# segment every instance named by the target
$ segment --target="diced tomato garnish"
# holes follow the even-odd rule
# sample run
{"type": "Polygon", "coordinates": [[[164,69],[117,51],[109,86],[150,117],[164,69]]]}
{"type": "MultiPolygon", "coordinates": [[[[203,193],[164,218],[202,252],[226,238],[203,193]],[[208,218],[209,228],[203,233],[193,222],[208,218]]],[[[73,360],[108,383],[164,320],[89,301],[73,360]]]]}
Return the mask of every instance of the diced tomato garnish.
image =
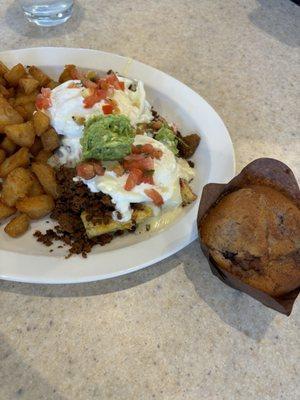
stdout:
{"type": "Polygon", "coordinates": [[[50,88],[46,88],[42,87],[41,89],[41,93],[43,97],[48,98],[50,98],[51,94],[51,90],[50,88]]]}
{"type": "Polygon", "coordinates": [[[93,163],[84,162],[77,165],[76,168],[77,175],[86,180],[88,180],[94,178],[96,174],[93,163]]]}
{"type": "Polygon", "coordinates": [[[102,109],[104,114],[106,115],[107,114],[112,114],[112,113],[114,109],[114,105],[110,103],[102,105],[102,109]]]}
{"type": "Polygon", "coordinates": [[[37,109],[47,109],[52,105],[50,95],[51,97],[51,89],[49,88],[41,88],[41,93],[37,95],[35,103],[37,109]]]}
{"type": "Polygon", "coordinates": [[[100,161],[98,162],[93,162],[94,171],[96,175],[101,176],[103,176],[105,172],[105,170],[102,165],[100,161]]]}
{"type": "Polygon", "coordinates": [[[152,144],[143,144],[145,145],[140,145],[132,146],[132,153],[135,154],[140,154],[144,153],[149,155],[153,158],[160,159],[162,155],[163,154],[161,150],[159,149],[154,148],[152,144]]]}
{"type": "Polygon", "coordinates": [[[152,174],[150,175],[143,175],[142,180],[141,184],[142,183],[144,183],[154,185],[153,175],[152,174]]]}
{"type": "Polygon", "coordinates": [[[72,82],[66,87],[71,89],[75,88],[78,88],[78,84],[74,82],[72,82]]]}
{"type": "Polygon", "coordinates": [[[162,157],[163,153],[160,149],[155,149],[155,147],[151,155],[152,155],[154,158],[159,159],[162,157]]]}
{"type": "Polygon", "coordinates": [[[162,197],[159,192],[154,189],[145,189],[144,191],[147,196],[151,199],[156,206],[160,206],[165,203],[162,197]]]}
{"type": "Polygon", "coordinates": [[[94,82],[88,79],[85,78],[81,80],[84,87],[88,88],[95,89],[97,88],[97,84],[94,82]]]}
{"type": "Polygon", "coordinates": [[[134,168],[131,170],[130,171],[126,181],[124,188],[127,191],[129,191],[133,189],[136,185],[140,183],[143,175],[143,173],[140,169],[134,168]]]}
{"type": "Polygon", "coordinates": [[[129,171],[133,169],[133,168],[137,168],[143,170],[153,170],[154,168],[154,162],[152,158],[150,157],[144,157],[140,159],[133,159],[129,160],[125,159],[123,164],[125,169],[129,170],[129,171]]]}
{"type": "Polygon", "coordinates": [[[104,90],[100,89],[89,89],[91,92],[91,94],[85,98],[84,99],[83,101],[85,109],[86,108],[90,108],[92,107],[98,102],[105,99],[107,94],[108,93],[104,90]]]}
{"type": "Polygon", "coordinates": [[[124,90],[125,88],[124,82],[120,82],[116,74],[112,73],[111,73],[104,78],[100,78],[97,82],[98,85],[101,89],[108,90],[109,87],[111,87],[117,90],[124,90]]]}

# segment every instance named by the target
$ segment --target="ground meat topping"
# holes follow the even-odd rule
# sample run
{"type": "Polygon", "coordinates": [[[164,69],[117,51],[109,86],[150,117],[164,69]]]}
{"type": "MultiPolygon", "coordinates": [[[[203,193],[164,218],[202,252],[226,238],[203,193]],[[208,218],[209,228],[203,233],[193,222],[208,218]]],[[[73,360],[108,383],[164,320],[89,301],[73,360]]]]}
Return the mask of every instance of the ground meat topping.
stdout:
{"type": "Polygon", "coordinates": [[[114,234],[104,234],[91,239],[87,237],[85,229],[81,219],[81,213],[85,210],[87,220],[97,223],[107,223],[111,220],[112,214],[115,209],[110,196],[100,193],[92,193],[84,183],[72,180],[76,175],[75,169],[69,168],[62,166],[56,173],[61,196],[57,199],[56,204],[51,216],[58,224],[52,229],[48,229],[44,234],[39,231],[33,233],[37,240],[47,246],[53,245],[54,241],[61,241],[70,248],[68,258],[73,254],[80,254],[85,258],[95,245],[104,245],[110,242],[113,238],[114,234]]]}

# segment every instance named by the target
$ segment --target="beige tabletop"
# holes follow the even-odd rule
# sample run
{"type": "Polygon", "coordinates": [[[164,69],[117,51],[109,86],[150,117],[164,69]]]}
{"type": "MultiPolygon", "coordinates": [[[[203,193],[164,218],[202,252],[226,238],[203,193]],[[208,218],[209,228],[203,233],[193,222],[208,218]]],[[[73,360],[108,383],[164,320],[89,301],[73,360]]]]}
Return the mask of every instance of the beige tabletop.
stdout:
{"type": "MultiPolygon", "coordinates": [[[[0,282],[0,400],[19,399],[76,400],[101,399],[133,400],[137,399],[188,400],[255,400],[300,399],[300,348],[299,333],[300,301],[296,302],[292,315],[288,318],[269,309],[243,294],[226,287],[212,275],[196,241],[177,254],[149,268],[121,278],[87,284],[48,286],[0,282]]],[[[300,173],[299,102],[297,108],[297,73],[299,69],[300,8],[287,0],[111,0],[76,1],[73,18],[67,23],[54,29],[43,29],[26,24],[17,2],[0,0],[0,30],[1,50],[38,46],[61,46],[94,48],[129,56],[158,68],[176,77],[201,94],[219,113],[231,133],[236,153],[238,171],[248,162],[261,156],[271,156],[288,163],[299,179],[300,173]]]]}

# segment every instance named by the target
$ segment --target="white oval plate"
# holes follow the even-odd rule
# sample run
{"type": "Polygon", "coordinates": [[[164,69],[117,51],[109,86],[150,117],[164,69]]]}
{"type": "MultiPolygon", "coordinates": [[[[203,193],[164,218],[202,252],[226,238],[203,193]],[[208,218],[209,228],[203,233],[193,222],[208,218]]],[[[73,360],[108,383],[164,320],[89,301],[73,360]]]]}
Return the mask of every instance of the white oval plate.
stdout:
{"type": "Polygon", "coordinates": [[[195,203],[185,209],[181,216],[164,230],[155,234],[129,235],[115,239],[105,247],[96,247],[86,260],[77,255],[68,259],[64,258],[65,251],[58,250],[56,244],[54,252],[49,253],[49,249],[36,242],[32,235],[35,229],[45,230],[48,226],[45,221],[34,223],[30,232],[18,239],[10,239],[0,228],[0,278],[15,281],[37,283],[49,283],[53,284],[85,282],[110,278],[131,272],[153,264],[175,253],[187,245],[197,237],[196,217],[202,188],[208,182],[226,182],[233,177],[235,170],[234,150],[229,134],[222,120],[207,102],[187,86],[170,76],[156,69],[136,61],[112,54],[94,50],[69,48],[32,48],[0,52],[0,60],[11,66],[20,62],[26,65],[37,65],[54,77],[58,76],[65,64],[74,64],[80,67],[104,72],[111,69],[131,78],[139,79],[144,82],[148,99],[155,109],[170,122],[174,122],[184,134],[192,131],[199,132],[202,139],[197,151],[193,158],[197,174],[193,188],[199,197],[195,203]]]}

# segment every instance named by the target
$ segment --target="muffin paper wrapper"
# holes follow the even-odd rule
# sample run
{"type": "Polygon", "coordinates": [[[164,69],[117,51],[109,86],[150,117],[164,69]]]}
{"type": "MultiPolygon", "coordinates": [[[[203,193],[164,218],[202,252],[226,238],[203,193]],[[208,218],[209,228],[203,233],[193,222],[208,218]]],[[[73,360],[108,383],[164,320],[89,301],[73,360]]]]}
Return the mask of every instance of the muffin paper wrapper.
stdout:
{"type": "Polygon", "coordinates": [[[253,185],[261,185],[270,186],[286,195],[300,208],[300,193],[296,178],[290,168],[283,163],[277,160],[269,158],[260,158],[247,165],[242,172],[226,184],[209,183],[203,189],[198,215],[198,227],[200,244],[204,254],[208,260],[212,273],[227,285],[231,287],[246,293],[266,306],[286,315],[290,315],[295,301],[300,291],[300,287],[286,294],[276,297],[270,295],[243,282],[235,276],[219,267],[209,254],[207,246],[202,242],[200,234],[200,227],[202,218],[222,197],[231,192],[253,185]]]}

